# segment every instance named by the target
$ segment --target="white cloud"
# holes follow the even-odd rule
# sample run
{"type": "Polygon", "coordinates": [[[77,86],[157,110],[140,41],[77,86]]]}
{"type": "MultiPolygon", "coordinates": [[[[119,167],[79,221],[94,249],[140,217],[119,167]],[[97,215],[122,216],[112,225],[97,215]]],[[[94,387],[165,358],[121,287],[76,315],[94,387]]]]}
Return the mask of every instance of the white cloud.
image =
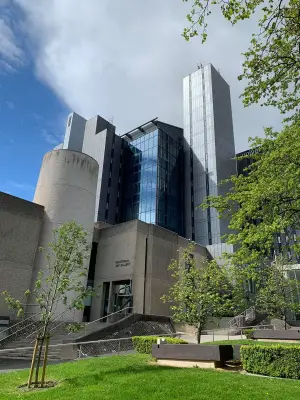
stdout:
{"type": "Polygon", "coordinates": [[[8,109],[13,110],[15,108],[15,104],[11,101],[5,101],[5,103],[8,109]]]}
{"type": "Polygon", "coordinates": [[[34,112],[33,113],[32,111],[31,116],[36,122],[39,122],[43,120],[43,116],[41,116],[41,115],[34,112]]]}
{"type": "Polygon", "coordinates": [[[208,43],[203,46],[199,37],[188,43],[180,36],[186,22],[185,16],[191,4],[172,0],[153,0],[149,2],[138,0],[117,1],[105,0],[54,0],[50,1],[15,0],[25,12],[25,31],[29,34],[36,61],[36,70],[39,77],[48,84],[70,109],[75,111],[87,118],[99,114],[107,118],[113,115],[119,133],[133,128],[139,124],[158,116],[161,120],[182,126],[182,78],[197,69],[197,62],[214,64],[231,86],[233,113],[237,151],[247,147],[247,136],[261,135],[263,126],[273,125],[279,127],[281,118],[275,110],[257,107],[244,109],[239,98],[244,85],[236,80],[241,70],[242,58],[241,53],[247,49],[255,23],[248,20],[233,28],[218,12],[210,20],[208,43]]]}
{"type": "Polygon", "coordinates": [[[52,145],[56,145],[60,143],[60,139],[55,135],[51,133],[49,133],[46,129],[42,129],[41,132],[42,135],[46,142],[52,145]]]}
{"type": "MultiPolygon", "coordinates": [[[[25,55],[18,42],[18,39],[9,25],[10,19],[4,12],[0,19],[0,72],[13,72],[15,66],[17,67],[23,65],[25,59],[25,55]]],[[[0,12],[6,4],[5,2],[0,3],[0,12]]]]}
{"type": "Polygon", "coordinates": [[[0,60],[0,74],[12,73],[16,72],[16,69],[11,66],[10,64],[3,60],[0,60]]]}
{"type": "Polygon", "coordinates": [[[26,182],[21,182],[9,181],[8,184],[11,187],[25,191],[31,191],[35,190],[34,186],[26,182]]]}

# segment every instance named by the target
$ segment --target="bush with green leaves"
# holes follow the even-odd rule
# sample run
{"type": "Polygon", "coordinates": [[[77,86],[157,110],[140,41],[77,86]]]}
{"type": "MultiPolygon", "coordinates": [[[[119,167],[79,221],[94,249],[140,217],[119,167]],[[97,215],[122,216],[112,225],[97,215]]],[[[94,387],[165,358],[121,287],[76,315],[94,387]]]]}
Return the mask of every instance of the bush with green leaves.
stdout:
{"type": "MultiPolygon", "coordinates": [[[[132,338],[133,345],[136,351],[140,353],[147,354],[151,354],[152,350],[152,345],[157,343],[158,336],[137,336],[132,338]]],[[[167,344],[187,344],[189,343],[184,340],[175,338],[167,337],[166,340],[167,344]]]]}
{"type": "Polygon", "coordinates": [[[249,329],[245,329],[244,328],[243,333],[246,337],[248,339],[253,339],[253,337],[254,329],[252,328],[247,328],[249,329]]]}
{"type": "Polygon", "coordinates": [[[270,346],[256,345],[252,345],[250,346],[242,346],[240,351],[243,367],[247,372],[257,374],[275,377],[295,379],[300,379],[300,346],[298,345],[293,346],[275,345],[270,346]]]}

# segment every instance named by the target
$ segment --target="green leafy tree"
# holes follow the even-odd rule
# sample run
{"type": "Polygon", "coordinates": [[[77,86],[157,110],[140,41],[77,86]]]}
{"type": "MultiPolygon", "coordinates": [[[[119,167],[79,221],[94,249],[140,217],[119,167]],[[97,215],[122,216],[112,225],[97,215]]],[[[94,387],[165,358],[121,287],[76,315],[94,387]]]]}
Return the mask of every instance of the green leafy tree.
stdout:
{"type": "Polygon", "coordinates": [[[291,278],[289,271],[291,267],[282,255],[276,257],[274,261],[270,264],[267,264],[264,268],[260,268],[259,274],[257,274],[256,288],[257,292],[255,298],[255,306],[256,310],[262,313],[266,313],[271,318],[277,318],[285,320],[285,329],[286,327],[286,321],[287,313],[290,312],[299,313],[300,307],[298,292],[299,292],[299,283],[295,278],[291,278]]]}
{"type": "Polygon", "coordinates": [[[300,99],[298,94],[300,82],[300,4],[299,0],[251,0],[247,1],[239,0],[230,0],[226,1],[220,0],[182,0],[192,3],[191,11],[187,16],[190,25],[184,29],[183,36],[187,40],[200,34],[203,44],[207,39],[208,18],[216,8],[220,9],[225,19],[234,25],[241,21],[259,16],[257,28],[253,35],[248,49],[244,54],[243,73],[237,78],[240,80],[245,79],[248,83],[242,95],[245,107],[259,102],[263,105],[271,105],[276,107],[284,114],[291,112],[293,117],[297,119],[299,115],[299,109],[300,99]]]}
{"type": "MultiPolygon", "coordinates": [[[[53,230],[53,242],[49,243],[48,248],[41,248],[46,261],[46,266],[45,270],[39,272],[32,294],[39,308],[39,312],[37,316],[40,321],[35,350],[33,354],[32,365],[28,382],[28,388],[32,383],[33,369],[36,361],[35,381],[34,386],[44,386],[45,371],[47,362],[47,357],[45,357],[43,367],[42,378],[39,383],[39,372],[44,345],[48,348],[50,333],[51,323],[56,320],[59,307],[63,304],[64,311],[61,315],[70,310],[83,310],[86,297],[92,295],[95,291],[91,288],[86,288],[86,280],[88,272],[87,261],[90,255],[90,246],[87,232],[79,225],[74,222],[69,222],[53,230]]],[[[6,292],[4,292],[5,300],[9,307],[16,310],[19,315],[24,314],[23,305],[19,300],[15,299],[6,292]]],[[[75,323],[70,326],[71,331],[81,328],[81,325],[75,323]]],[[[31,295],[28,289],[25,294],[27,296],[31,295]]]]}
{"type": "MultiPolygon", "coordinates": [[[[293,229],[298,229],[300,225],[300,144],[299,140],[300,132],[300,123],[298,122],[284,128],[282,132],[275,132],[271,129],[266,129],[266,137],[252,139],[252,145],[257,151],[247,157],[253,158],[253,162],[248,168],[245,175],[233,176],[225,181],[233,186],[227,193],[216,197],[209,197],[202,207],[215,207],[219,213],[220,218],[228,218],[231,233],[225,235],[224,240],[228,243],[235,245],[236,250],[234,254],[230,255],[231,262],[237,267],[246,265],[249,279],[256,268],[265,263],[265,259],[273,255],[274,236],[283,233],[288,237],[288,244],[296,254],[300,254],[299,243],[293,236],[293,229]]],[[[289,250],[283,242],[282,251],[285,256],[289,250]]]]}
{"type": "Polygon", "coordinates": [[[172,277],[174,282],[170,288],[168,293],[162,297],[163,302],[171,304],[172,318],[177,322],[187,323],[197,328],[197,342],[200,343],[201,333],[206,323],[214,316],[222,316],[233,312],[233,305],[231,288],[226,270],[218,266],[215,260],[209,261],[203,258],[200,262],[197,262],[193,255],[194,245],[192,244],[186,248],[178,261],[173,260],[168,269],[172,272],[172,277]]]}

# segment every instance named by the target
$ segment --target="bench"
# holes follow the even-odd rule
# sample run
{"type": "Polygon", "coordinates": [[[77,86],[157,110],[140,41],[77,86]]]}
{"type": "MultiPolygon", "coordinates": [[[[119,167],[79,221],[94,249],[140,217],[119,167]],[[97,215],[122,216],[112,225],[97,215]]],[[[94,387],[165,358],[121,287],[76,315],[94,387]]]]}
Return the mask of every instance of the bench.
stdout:
{"type": "Polygon", "coordinates": [[[211,368],[217,368],[224,367],[226,361],[233,359],[233,349],[231,345],[209,345],[187,344],[160,344],[158,345],[152,345],[152,356],[156,359],[158,364],[161,365],[179,367],[188,367],[211,368]]]}

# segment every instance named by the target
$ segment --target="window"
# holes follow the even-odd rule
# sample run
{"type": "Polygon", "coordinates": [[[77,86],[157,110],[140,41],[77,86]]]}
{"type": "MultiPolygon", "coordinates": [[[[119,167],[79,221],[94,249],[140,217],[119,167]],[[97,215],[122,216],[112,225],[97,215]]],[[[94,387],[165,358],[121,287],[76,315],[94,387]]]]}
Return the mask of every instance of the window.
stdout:
{"type": "Polygon", "coordinates": [[[189,271],[192,266],[192,264],[194,260],[194,254],[192,254],[190,253],[187,260],[186,260],[185,264],[185,268],[189,271]]]}

